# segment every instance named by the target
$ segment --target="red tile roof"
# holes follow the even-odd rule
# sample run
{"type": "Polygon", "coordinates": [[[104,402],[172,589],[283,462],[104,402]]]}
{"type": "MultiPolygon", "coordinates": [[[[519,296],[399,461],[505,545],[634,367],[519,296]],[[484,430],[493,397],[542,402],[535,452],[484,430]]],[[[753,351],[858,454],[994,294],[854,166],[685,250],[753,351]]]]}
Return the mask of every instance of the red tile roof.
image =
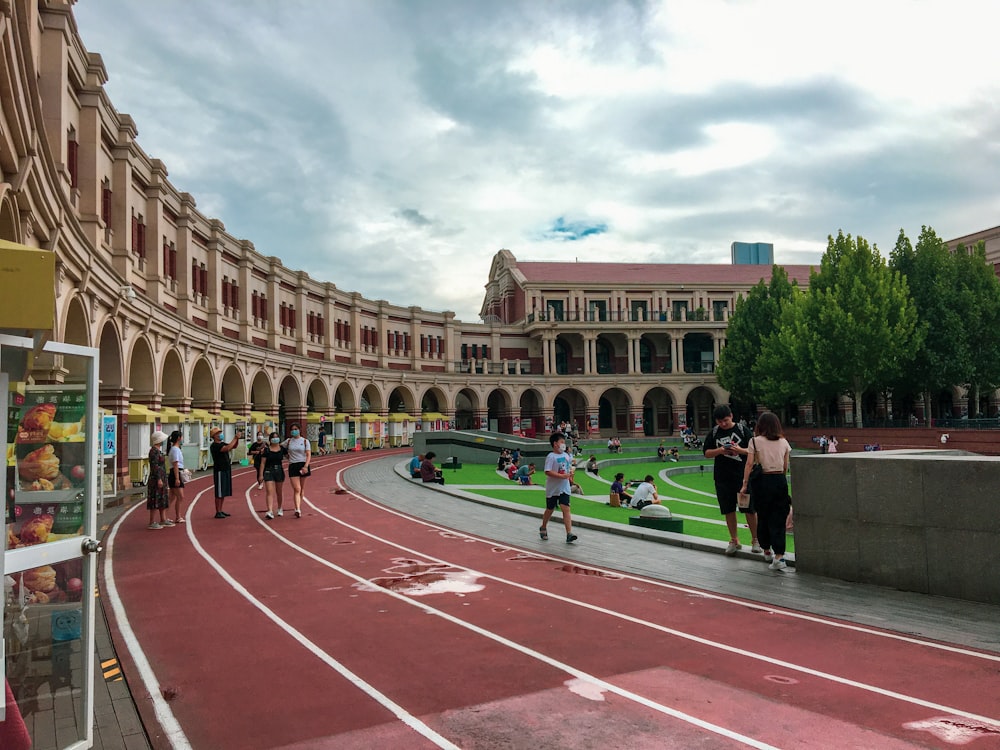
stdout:
{"type": "MultiPolygon", "coordinates": [[[[614,284],[618,285],[671,284],[683,283],[721,285],[754,285],[762,279],[771,279],[771,265],[703,264],[665,264],[649,263],[643,264],[584,262],[530,262],[517,262],[516,266],[530,283],[545,282],[550,285],[567,284],[614,284]]],[[[804,286],[808,283],[810,270],[817,267],[806,265],[783,265],[790,279],[804,286]]]]}

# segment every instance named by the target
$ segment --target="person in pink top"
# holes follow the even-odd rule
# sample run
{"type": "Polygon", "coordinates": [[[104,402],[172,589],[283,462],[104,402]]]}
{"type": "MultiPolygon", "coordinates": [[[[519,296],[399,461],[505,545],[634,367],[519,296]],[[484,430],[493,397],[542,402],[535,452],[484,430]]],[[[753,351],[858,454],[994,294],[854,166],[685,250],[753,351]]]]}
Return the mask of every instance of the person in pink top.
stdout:
{"type": "Polygon", "coordinates": [[[741,492],[747,493],[751,470],[755,462],[761,463],[762,473],[755,480],[749,490],[757,515],[758,540],[764,551],[764,559],[770,563],[769,568],[776,571],[785,571],[788,564],[784,561],[786,542],[786,521],[791,508],[791,502],[786,475],[789,469],[790,445],[783,435],[780,421],[776,415],[766,411],[758,417],[754,435],[747,447],[747,459],[744,470],[741,492]]]}

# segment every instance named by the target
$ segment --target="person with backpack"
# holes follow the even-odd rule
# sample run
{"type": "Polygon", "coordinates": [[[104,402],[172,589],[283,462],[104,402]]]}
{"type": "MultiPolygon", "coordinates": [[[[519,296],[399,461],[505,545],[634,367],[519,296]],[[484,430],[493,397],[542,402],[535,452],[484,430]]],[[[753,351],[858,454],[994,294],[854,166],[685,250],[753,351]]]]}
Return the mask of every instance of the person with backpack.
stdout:
{"type": "MultiPolygon", "coordinates": [[[[725,518],[731,539],[726,550],[727,555],[734,555],[742,548],[737,535],[738,524],[736,514],[738,507],[737,496],[743,484],[743,475],[748,452],[747,447],[752,437],[749,429],[735,424],[730,406],[722,404],[716,407],[713,414],[716,424],[704,441],[703,452],[705,457],[714,459],[713,475],[720,512],[725,518]]],[[[744,515],[752,537],[752,552],[760,554],[763,550],[758,541],[756,512],[751,494],[750,505],[746,508],[738,508],[744,515]]]]}

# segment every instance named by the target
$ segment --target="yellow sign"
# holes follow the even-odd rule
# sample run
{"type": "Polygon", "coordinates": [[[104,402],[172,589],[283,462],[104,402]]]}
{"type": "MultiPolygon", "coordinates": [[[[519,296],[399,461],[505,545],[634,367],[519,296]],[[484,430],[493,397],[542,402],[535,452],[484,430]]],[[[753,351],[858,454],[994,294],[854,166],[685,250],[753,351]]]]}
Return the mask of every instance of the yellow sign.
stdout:
{"type": "Polygon", "coordinates": [[[51,331],[54,327],[55,295],[55,253],[0,240],[0,299],[4,300],[3,310],[0,314],[0,328],[20,330],[51,331]]]}

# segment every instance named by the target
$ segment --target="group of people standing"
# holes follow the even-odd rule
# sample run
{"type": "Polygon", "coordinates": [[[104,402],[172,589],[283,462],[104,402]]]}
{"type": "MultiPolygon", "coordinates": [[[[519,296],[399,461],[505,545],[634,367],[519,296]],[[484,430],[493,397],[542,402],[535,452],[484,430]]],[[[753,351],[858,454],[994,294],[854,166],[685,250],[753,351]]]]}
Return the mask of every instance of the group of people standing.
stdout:
{"type": "MultiPolygon", "coordinates": [[[[301,518],[301,505],[306,479],[311,473],[310,463],[312,455],[310,441],[302,436],[300,426],[292,423],[287,440],[283,441],[277,432],[271,432],[266,443],[263,433],[258,433],[248,452],[253,461],[259,489],[265,489],[267,507],[265,518],[270,520],[283,515],[283,492],[286,459],[289,479],[292,486],[295,518],[301,518]]],[[[178,429],[168,436],[161,431],[153,432],[150,441],[151,445],[148,457],[150,470],[147,485],[147,508],[149,512],[149,530],[161,529],[183,523],[184,484],[190,480],[190,472],[185,469],[182,450],[183,436],[178,429]],[[173,506],[173,519],[165,517],[173,506]]],[[[224,442],[222,428],[213,427],[210,432],[216,519],[225,519],[231,515],[223,510],[225,499],[232,495],[232,471],[231,452],[244,438],[244,432],[238,431],[231,441],[224,442]]]]}

